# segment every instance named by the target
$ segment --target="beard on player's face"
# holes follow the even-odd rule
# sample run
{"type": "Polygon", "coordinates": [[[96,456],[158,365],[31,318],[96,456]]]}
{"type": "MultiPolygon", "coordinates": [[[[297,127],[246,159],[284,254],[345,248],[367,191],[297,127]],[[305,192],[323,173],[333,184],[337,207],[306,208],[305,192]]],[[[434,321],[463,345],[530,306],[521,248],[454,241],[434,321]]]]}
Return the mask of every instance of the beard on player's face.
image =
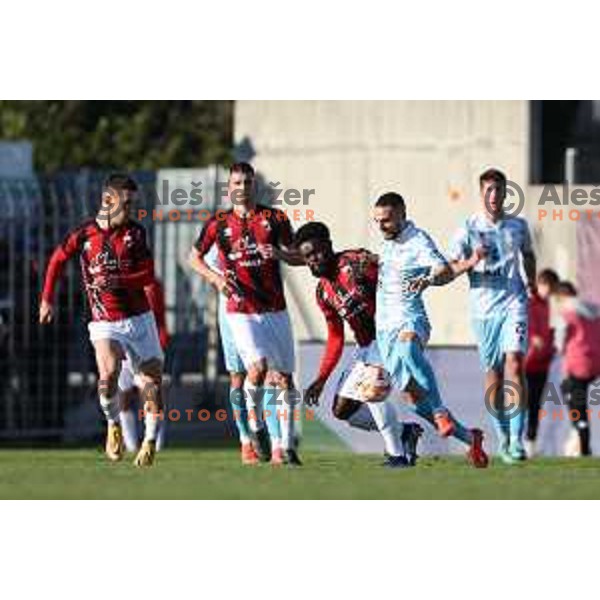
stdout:
{"type": "Polygon", "coordinates": [[[404,225],[405,219],[403,218],[397,218],[395,219],[390,219],[390,220],[380,224],[380,228],[382,232],[384,239],[393,239],[399,234],[402,229],[404,225]]]}
{"type": "Polygon", "coordinates": [[[389,240],[393,239],[401,232],[405,225],[406,221],[406,214],[404,210],[392,208],[393,207],[375,207],[374,219],[384,239],[389,240]]]}

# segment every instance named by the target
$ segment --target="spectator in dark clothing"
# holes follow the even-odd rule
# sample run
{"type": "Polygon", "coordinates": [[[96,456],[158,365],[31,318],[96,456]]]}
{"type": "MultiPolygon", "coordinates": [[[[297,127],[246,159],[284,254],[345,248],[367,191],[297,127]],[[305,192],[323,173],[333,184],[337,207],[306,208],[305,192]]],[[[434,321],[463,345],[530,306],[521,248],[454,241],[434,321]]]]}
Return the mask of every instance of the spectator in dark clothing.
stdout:
{"type": "Polygon", "coordinates": [[[550,324],[550,311],[549,298],[557,289],[559,282],[559,278],[556,272],[550,269],[544,269],[537,276],[537,288],[529,298],[529,316],[528,351],[525,360],[525,370],[528,389],[528,418],[526,436],[526,450],[529,457],[536,454],[536,443],[539,421],[539,413],[541,400],[554,354],[554,334],[550,324]]]}

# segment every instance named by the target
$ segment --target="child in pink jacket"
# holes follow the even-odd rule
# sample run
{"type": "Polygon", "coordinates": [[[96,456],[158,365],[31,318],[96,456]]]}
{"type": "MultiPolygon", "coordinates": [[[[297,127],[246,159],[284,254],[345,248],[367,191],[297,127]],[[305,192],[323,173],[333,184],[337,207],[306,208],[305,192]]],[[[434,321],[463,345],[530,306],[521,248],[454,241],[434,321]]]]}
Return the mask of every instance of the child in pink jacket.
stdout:
{"type": "Polygon", "coordinates": [[[570,282],[560,282],[557,293],[561,315],[564,325],[563,330],[557,333],[558,346],[561,350],[563,371],[565,377],[561,385],[561,390],[569,408],[569,418],[579,435],[582,455],[590,455],[590,438],[587,408],[587,395],[590,384],[600,376],[600,306],[580,300],[577,296],[577,289],[570,282]]]}

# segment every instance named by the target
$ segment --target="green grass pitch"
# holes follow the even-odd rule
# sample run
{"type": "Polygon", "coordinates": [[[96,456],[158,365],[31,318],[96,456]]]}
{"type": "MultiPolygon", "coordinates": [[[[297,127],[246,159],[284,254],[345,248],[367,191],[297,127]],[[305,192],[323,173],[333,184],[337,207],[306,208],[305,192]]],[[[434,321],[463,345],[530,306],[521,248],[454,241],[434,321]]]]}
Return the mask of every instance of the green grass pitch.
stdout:
{"type": "Polygon", "coordinates": [[[29,499],[401,499],[561,499],[600,498],[600,462],[596,459],[538,459],[522,465],[507,466],[496,463],[487,470],[476,470],[468,466],[459,458],[422,458],[417,468],[406,470],[382,469],[380,456],[356,455],[341,451],[304,451],[305,466],[299,469],[273,468],[268,465],[245,467],[240,464],[238,452],[235,448],[170,448],[158,456],[157,463],[151,469],[139,470],[132,466],[130,457],[118,464],[108,464],[99,448],[81,449],[0,449],[0,498],[29,499]]]}

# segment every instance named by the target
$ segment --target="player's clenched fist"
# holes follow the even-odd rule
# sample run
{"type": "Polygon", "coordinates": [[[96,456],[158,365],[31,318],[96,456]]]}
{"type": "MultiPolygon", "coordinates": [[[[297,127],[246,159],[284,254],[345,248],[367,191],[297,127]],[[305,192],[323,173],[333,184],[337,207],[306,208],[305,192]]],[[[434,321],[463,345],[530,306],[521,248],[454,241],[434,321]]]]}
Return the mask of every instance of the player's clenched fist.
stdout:
{"type": "Polygon", "coordinates": [[[54,313],[53,306],[45,300],[42,300],[39,311],[39,322],[42,324],[46,324],[50,323],[53,319],[54,313]]]}

